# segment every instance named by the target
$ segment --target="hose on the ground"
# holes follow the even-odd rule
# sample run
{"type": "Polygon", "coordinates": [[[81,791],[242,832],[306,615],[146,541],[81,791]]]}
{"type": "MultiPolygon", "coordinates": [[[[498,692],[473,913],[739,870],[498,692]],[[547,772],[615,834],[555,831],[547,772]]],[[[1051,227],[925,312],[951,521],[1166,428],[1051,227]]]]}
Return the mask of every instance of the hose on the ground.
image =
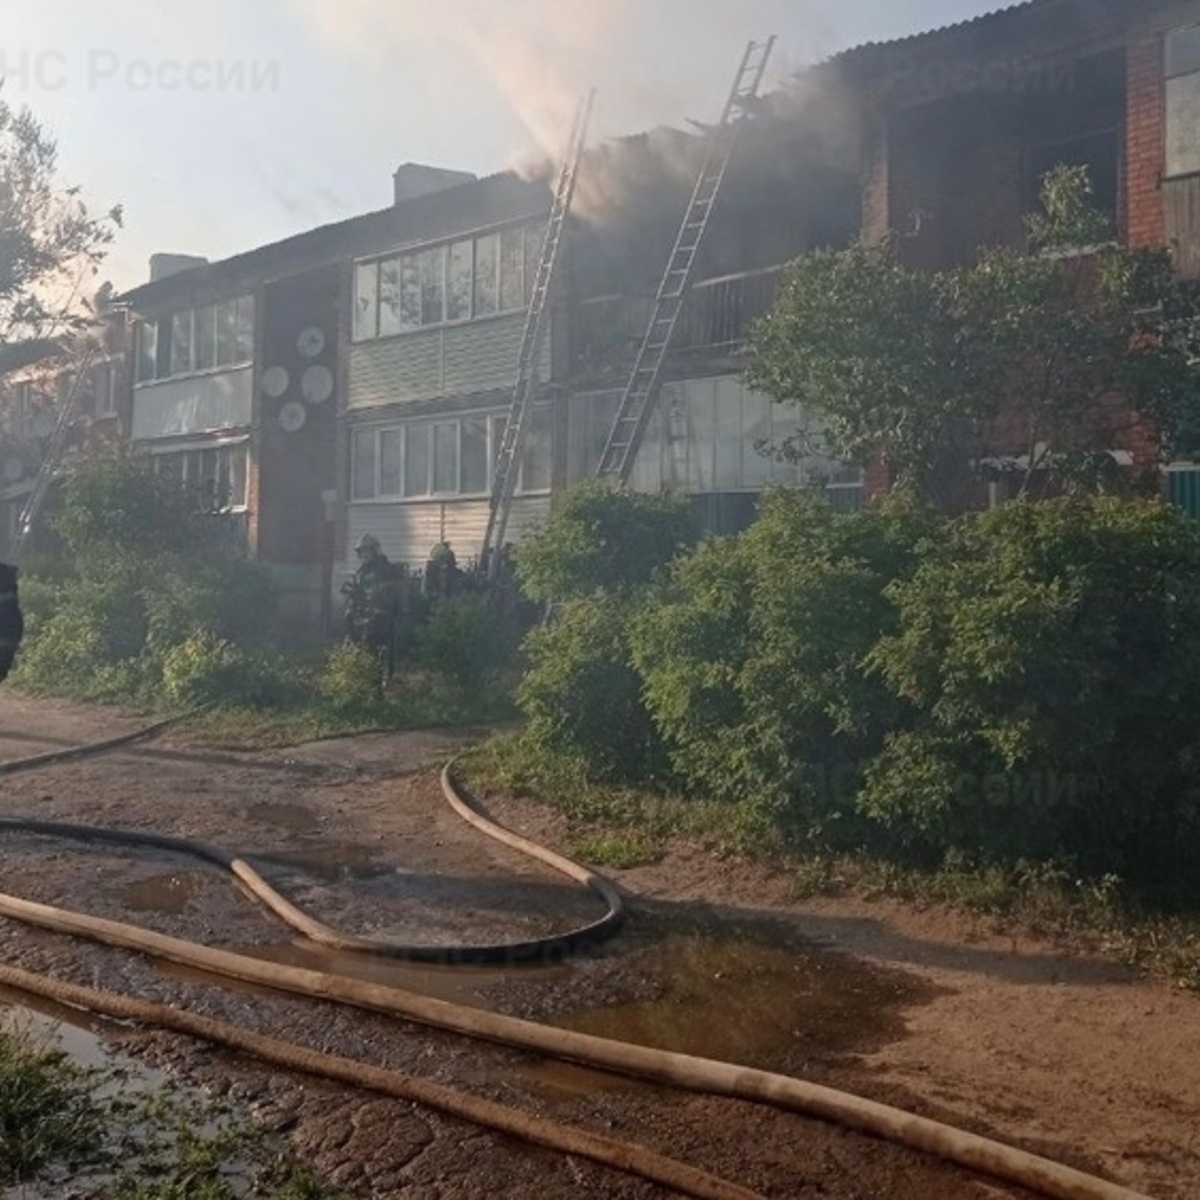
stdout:
{"type": "Polygon", "coordinates": [[[655,1182],[674,1192],[704,1200],[764,1200],[762,1195],[634,1143],[627,1143],[563,1125],[511,1107],[392,1070],[314,1050],[181,1009],[79,985],[0,965],[0,986],[115,1019],[160,1027],[252,1056],[276,1066],[410,1101],[549,1149],[589,1160],[655,1182]]]}
{"type": "MultiPolygon", "coordinates": [[[[292,929],[316,943],[332,949],[442,965],[495,963],[516,964],[552,961],[596,944],[613,933],[624,920],[624,902],[612,884],[584,867],[527,843],[542,861],[554,860],[559,870],[584,884],[606,903],[606,915],[594,922],[559,934],[517,942],[474,944],[429,945],[400,943],[373,937],[345,934],[311,917],[281,894],[249,863],[219,848],[197,840],[154,833],[25,818],[0,818],[0,831],[122,846],[143,846],[201,859],[227,870],[245,887],[252,897],[292,929]]],[[[503,830],[511,846],[525,841],[503,830]]],[[[475,823],[482,829],[491,823],[478,816],[475,823]]]]}
{"type": "MultiPolygon", "coordinates": [[[[444,945],[410,944],[340,932],[308,915],[287,899],[244,859],[198,840],[154,833],[22,818],[0,818],[0,833],[4,831],[119,845],[144,846],[194,857],[214,864],[232,873],[259,903],[290,927],[316,943],[331,949],[441,965],[546,963],[597,945],[619,929],[625,920],[624,901],[613,883],[584,866],[496,825],[450,788],[446,793],[457,813],[481,831],[554,869],[588,889],[605,905],[604,915],[591,923],[548,936],[512,942],[444,945]]],[[[177,717],[103,741],[0,763],[0,777],[98,755],[150,738],[185,718],[177,717]]]]}
{"type": "MultiPolygon", "coordinates": [[[[0,915],[57,932],[81,936],[240,981],[398,1016],[432,1027],[684,1089],[763,1103],[837,1123],[932,1155],[1057,1200],[1151,1200],[1144,1195],[1045,1158],[939,1122],[817,1084],[761,1070],[612,1040],[476,1009],[369,982],[271,962],[190,942],[112,920],[75,913],[0,893],[0,915]]],[[[441,774],[447,798],[460,811],[471,811],[490,830],[497,829],[470,805],[455,785],[451,763],[441,774]]]]}
{"type": "Polygon", "coordinates": [[[204,710],[200,708],[178,716],[167,718],[129,732],[99,741],[0,762],[0,776],[7,776],[101,755],[154,737],[168,728],[204,710]]]}
{"type": "Polygon", "coordinates": [[[77,935],[247,983],[396,1016],[463,1035],[685,1089],[766,1104],[829,1120],[933,1155],[1058,1200],[1149,1200],[1135,1192],[1041,1157],[923,1117],[813,1083],[752,1068],[625,1043],[434,999],[388,986],[272,962],[187,941],[122,923],[0,894],[0,915],[56,932],[77,935]]]}

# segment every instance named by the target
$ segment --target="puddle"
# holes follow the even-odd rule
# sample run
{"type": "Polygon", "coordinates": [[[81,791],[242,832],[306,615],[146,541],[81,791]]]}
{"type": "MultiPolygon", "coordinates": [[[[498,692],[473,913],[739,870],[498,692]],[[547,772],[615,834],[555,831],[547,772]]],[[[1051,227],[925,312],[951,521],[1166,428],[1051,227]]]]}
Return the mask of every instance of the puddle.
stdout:
{"type": "Polygon", "coordinates": [[[169,1078],[165,1073],[142,1065],[111,1049],[100,1034],[110,1026],[104,1019],[70,1007],[0,988],[0,1032],[23,1035],[35,1046],[65,1054],[75,1063],[85,1068],[118,1073],[114,1079],[104,1083],[96,1094],[105,1099],[122,1091],[151,1092],[168,1086],[169,1078]]]}
{"type": "MultiPolygon", "coordinates": [[[[550,1019],[556,1026],[616,1040],[765,1069],[801,1071],[811,1060],[826,1063],[903,1035],[902,1008],[926,997],[926,985],[897,972],[878,969],[842,956],[751,931],[716,928],[668,935],[638,956],[640,977],[656,987],[654,998],[582,1010],[550,1019]]],[[[581,1067],[547,1062],[521,1068],[519,1074],[538,1091],[549,1096],[632,1087],[636,1084],[581,1067]]]]}
{"type": "Polygon", "coordinates": [[[108,893],[130,911],[176,915],[182,914],[191,906],[198,892],[206,886],[208,879],[201,873],[175,873],[136,881],[114,888],[108,893]]]}
{"type": "Polygon", "coordinates": [[[296,804],[277,802],[260,802],[247,806],[243,815],[249,820],[291,832],[300,834],[317,832],[320,828],[320,822],[316,814],[306,807],[296,804]]]}
{"type": "Polygon", "coordinates": [[[246,854],[244,858],[252,863],[297,869],[325,882],[350,879],[369,879],[403,872],[394,864],[379,858],[379,847],[352,843],[326,843],[317,846],[268,854],[246,854]]]}
{"type": "MultiPolygon", "coordinates": [[[[337,951],[301,943],[283,943],[274,945],[230,946],[223,948],[265,961],[338,975],[413,992],[427,997],[472,1005],[481,1008],[493,1008],[481,993],[486,989],[502,987],[516,980],[560,984],[569,979],[573,971],[569,963],[543,967],[440,966],[337,951]]],[[[163,969],[176,976],[187,969],[164,965],[163,969]]]]}

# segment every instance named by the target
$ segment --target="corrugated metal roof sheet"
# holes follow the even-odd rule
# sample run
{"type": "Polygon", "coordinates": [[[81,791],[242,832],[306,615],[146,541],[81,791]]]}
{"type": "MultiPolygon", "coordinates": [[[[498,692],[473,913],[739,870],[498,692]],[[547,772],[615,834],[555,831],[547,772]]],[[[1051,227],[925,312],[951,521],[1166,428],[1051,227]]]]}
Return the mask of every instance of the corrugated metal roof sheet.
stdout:
{"type": "Polygon", "coordinates": [[[829,61],[834,62],[845,61],[873,51],[904,47],[923,40],[962,31],[1008,17],[1018,12],[1049,7],[1062,2],[1062,0],[1022,0],[1016,3],[961,21],[919,32],[896,39],[867,42],[833,55],[829,61]]]}

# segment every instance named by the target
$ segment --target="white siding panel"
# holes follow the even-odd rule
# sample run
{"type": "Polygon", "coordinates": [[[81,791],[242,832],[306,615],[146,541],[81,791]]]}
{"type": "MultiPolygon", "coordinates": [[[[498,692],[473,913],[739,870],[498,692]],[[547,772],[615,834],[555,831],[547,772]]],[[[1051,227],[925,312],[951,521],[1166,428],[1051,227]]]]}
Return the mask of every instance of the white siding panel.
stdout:
{"type": "Polygon", "coordinates": [[[438,329],[399,337],[357,344],[351,348],[348,405],[352,409],[401,402],[431,399],[441,395],[442,330],[438,329]]]}
{"type": "Polygon", "coordinates": [[[247,366],[233,370],[140,386],[133,391],[132,436],[135,441],[198,433],[207,433],[247,426],[251,423],[253,369],[247,366]]]}
{"type": "MultiPolygon", "coordinates": [[[[451,500],[443,502],[353,504],[348,508],[348,543],[351,559],[343,565],[347,575],[354,571],[353,547],[361,535],[370,532],[379,539],[384,553],[394,562],[407,564],[410,568],[423,568],[431,550],[444,536],[454,551],[460,565],[464,566],[477,558],[486,528],[489,508],[486,500],[451,500]]],[[[507,541],[518,541],[538,527],[550,516],[550,499],[543,497],[514,498],[506,534],[507,541]]]]}
{"type": "MultiPolygon", "coordinates": [[[[525,323],[524,312],[505,317],[413,333],[386,339],[357,343],[351,349],[348,407],[358,409],[396,403],[432,400],[444,396],[463,396],[478,392],[511,387],[515,381],[518,354],[525,323]]],[[[541,353],[542,378],[550,377],[552,336],[548,329],[541,353]]]]}

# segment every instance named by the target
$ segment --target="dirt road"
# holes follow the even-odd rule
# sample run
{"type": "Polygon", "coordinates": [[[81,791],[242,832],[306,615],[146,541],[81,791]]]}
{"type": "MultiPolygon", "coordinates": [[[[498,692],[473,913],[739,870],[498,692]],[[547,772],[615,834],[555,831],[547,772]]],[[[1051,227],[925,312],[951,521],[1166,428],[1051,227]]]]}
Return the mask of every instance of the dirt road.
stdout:
{"type": "MultiPolygon", "coordinates": [[[[1061,956],[1042,945],[990,939],[961,918],[852,901],[792,903],[788,879],[681,845],[657,866],[613,873],[632,898],[629,926],[601,951],[571,963],[509,970],[419,967],[313,952],[252,905],[220,873],[185,859],[19,836],[4,839],[2,891],[284,961],[316,965],[551,1023],[785,1071],[921,1111],[1105,1175],[1165,1200],[1182,1200],[1200,1189],[1200,1001],[1102,962],[1061,956]]],[[[314,916],[340,928],[412,941],[477,942],[548,934],[599,916],[594,898],[467,827],[444,806],[433,768],[457,741],[450,735],[396,733],[251,756],[201,752],[163,740],[109,756],[0,780],[0,813],[164,832],[236,849],[314,916]]],[[[191,1008],[323,1049],[404,1070],[683,1158],[781,1200],[1011,1197],[1021,1195],[874,1141],[786,1114],[643,1086],[390,1020],[246,988],[229,988],[126,954],[0,921],[0,961],[191,1008]]],[[[122,1048],[245,1103],[266,1126],[282,1131],[334,1182],[378,1198],[661,1197],[662,1191],[592,1165],[555,1156],[408,1105],[277,1073],[163,1033],[113,1031],[122,1048]]],[[[5,695],[0,698],[0,759],[119,733],[138,722],[109,711],[5,695]]],[[[496,798],[488,802],[499,820],[547,844],[561,843],[566,831],[556,815],[528,803],[496,798]]]]}

